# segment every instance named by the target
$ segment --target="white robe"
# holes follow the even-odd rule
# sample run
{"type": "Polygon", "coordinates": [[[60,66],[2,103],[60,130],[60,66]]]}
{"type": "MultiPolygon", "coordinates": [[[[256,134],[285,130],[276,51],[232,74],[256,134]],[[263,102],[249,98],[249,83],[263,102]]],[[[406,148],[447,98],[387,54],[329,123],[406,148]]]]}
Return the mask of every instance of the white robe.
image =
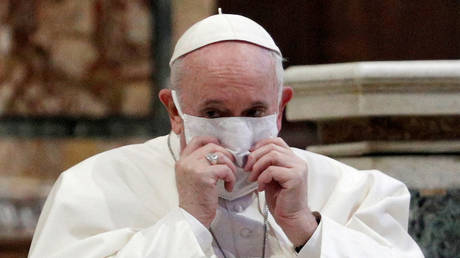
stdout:
{"type": "MultiPolygon", "coordinates": [[[[80,163],[61,174],[48,197],[36,228],[29,254],[30,258],[57,257],[75,258],[88,257],[216,257],[209,231],[197,228],[184,211],[178,207],[178,195],[175,182],[174,161],[168,148],[167,137],[163,136],[151,140],[143,144],[125,146],[96,155],[80,163]]],[[[359,171],[329,158],[309,152],[293,148],[294,152],[306,161],[308,168],[308,197],[310,209],[321,212],[322,221],[312,237],[297,255],[294,249],[270,214],[269,219],[269,245],[274,246],[273,241],[279,241],[279,245],[270,256],[286,257],[290,256],[307,257],[423,257],[420,249],[407,233],[410,195],[404,184],[378,171],[359,171]]],[[[178,142],[175,138],[172,148],[178,153],[178,142]]],[[[256,200],[264,201],[263,195],[256,200]]]]}

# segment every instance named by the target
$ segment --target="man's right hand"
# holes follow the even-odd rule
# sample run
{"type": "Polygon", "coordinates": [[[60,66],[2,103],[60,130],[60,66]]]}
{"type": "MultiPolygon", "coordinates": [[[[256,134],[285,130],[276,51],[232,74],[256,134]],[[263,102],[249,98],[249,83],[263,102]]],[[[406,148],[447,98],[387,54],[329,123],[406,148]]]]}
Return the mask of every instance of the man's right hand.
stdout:
{"type": "Polygon", "coordinates": [[[179,206],[185,210],[197,219],[208,228],[215,217],[218,204],[218,198],[216,184],[219,179],[224,180],[226,191],[232,191],[235,181],[236,166],[234,164],[234,158],[232,154],[219,145],[218,139],[214,137],[209,137],[202,136],[198,137],[194,137],[181,152],[180,159],[175,163],[176,181],[179,197],[179,206]],[[218,155],[218,160],[217,164],[211,165],[205,156],[210,153],[214,153],[218,155]]]}

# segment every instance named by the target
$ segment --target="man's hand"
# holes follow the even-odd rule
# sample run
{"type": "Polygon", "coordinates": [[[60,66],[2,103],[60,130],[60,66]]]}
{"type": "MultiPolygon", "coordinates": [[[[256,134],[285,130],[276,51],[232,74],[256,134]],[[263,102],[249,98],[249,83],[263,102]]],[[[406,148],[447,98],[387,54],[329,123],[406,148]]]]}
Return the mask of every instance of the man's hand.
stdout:
{"type": "Polygon", "coordinates": [[[317,223],[308,206],[307,197],[307,166],[306,162],[297,156],[281,138],[264,139],[257,143],[252,149],[252,153],[248,156],[248,160],[244,169],[250,172],[249,180],[258,182],[258,191],[265,191],[265,196],[271,213],[293,244],[297,247],[306,243],[316,229],[317,223]]]}
{"type": "Polygon", "coordinates": [[[216,188],[216,184],[219,179],[224,180],[226,191],[232,191],[235,179],[236,168],[234,164],[234,158],[232,154],[219,145],[219,141],[213,137],[194,137],[183,150],[180,157],[175,166],[176,178],[176,182],[179,194],[179,206],[185,210],[197,219],[208,228],[216,215],[216,210],[218,206],[218,197],[216,188]],[[216,153],[218,156],[218,161],[216,165],[211,165],[205,156],[210,153],[216,153]]]}

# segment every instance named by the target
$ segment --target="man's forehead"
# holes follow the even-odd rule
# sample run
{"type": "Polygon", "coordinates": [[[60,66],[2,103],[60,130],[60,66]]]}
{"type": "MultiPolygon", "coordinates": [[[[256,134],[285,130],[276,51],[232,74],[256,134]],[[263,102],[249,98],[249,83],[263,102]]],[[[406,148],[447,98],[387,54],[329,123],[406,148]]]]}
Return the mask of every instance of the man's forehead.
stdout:
{"type": "Polygon", "coordinates": [[[226,62],[231,63],[241,61],[246,62],[250,62],[254,59],[257,63],[266,61],[271,60],[270,50],[251,43],[240,41],[223,41],[204,46],[198,49],[186,54],[183,58],[188,64],[195,62],[200,63],[204,65],[208,65],[214,63],[219,63],[226,62]]]}
{"type": "Polygon", "coordinates": [[[183,59],[182,74],[180,82],[177,84],[194,103],[189,103],[192,104],[221,104],[228,101],[236,101],[246,99],[248,103],[258,104],[267,102],[267,98],[276,97],[277,89],[276,66],[274,59],[268,50],[259,47],[251,44],[239,42],[220,42],[215,44],[206,46],[200,49],[186,55],[183,59]]]}

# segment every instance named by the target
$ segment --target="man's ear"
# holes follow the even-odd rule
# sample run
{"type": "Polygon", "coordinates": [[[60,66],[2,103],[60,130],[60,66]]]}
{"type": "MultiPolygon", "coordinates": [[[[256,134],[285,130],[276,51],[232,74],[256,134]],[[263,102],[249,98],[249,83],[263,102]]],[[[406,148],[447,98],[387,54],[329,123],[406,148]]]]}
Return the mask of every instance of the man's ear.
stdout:
{"type": "Polygon", "coordinates": [[[282,121],[284,110],[288,102],[292,99],[293,95],[293,90],[292,88],[288,86],[284,86],[282,90],[282,94],[279,105],[279,110],[277,123],[278,127],[279,132],[280,131],[282,126],[282,121]]]}
{"type": "Polygon", "coordinates": [[[170,89],[161,89],[158,95],[161,102],[162,102],[166,109],[168,113],[171,125],[172,130],[178,135],[182,133],[183,129],[183,125],[182,120],[179,115],[176,107],[173,101],[172,97],[172,93],[170,89]]]}

